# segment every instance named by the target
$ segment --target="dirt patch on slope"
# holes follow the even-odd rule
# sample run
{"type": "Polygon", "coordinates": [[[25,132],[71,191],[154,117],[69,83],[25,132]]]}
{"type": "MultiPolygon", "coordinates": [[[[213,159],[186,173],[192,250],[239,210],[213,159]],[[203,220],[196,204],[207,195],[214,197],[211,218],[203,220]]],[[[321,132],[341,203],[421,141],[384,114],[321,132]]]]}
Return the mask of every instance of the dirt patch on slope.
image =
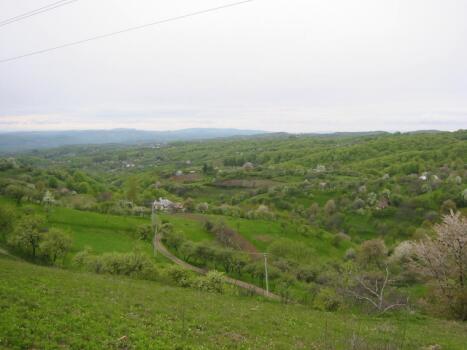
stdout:
{"type": "Polygon", "coordinates": [[[270,180],[264,179],[246,180],[248,179],[227,179],[229,180],[225,180],[219,181],[214,183],[214,186],[221,187],[228,187],[249,188],[259,188],[270,187],[279,184],[278,182],[270,180]]]}
{"type": "MultiPolygon", "coordinates": [[[[257,248],[249,241],[236,231],[226,225],[225,229],[226,233],[229,237],[231,241],[232,246],[237,248],[239,250],[256,255],[258,252],[257,248]]],[[[179,213],[178,216],[182,216],[191,220],[195,220],[200,222],[204,222],[208,219],[201,214],[191,213],[179,213]]]]}

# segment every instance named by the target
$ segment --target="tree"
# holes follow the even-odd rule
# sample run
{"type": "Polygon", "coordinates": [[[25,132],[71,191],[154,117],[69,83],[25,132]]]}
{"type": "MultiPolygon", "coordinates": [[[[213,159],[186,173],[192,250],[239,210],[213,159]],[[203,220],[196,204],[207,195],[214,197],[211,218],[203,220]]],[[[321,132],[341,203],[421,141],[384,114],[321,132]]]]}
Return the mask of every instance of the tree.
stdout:
{"type": "Polygon", "coordinates": [[[92,191],[91,185],[88,182],[84,181],[78,184],[76,188],[78,193],[83,194],[90,194],[92,191]]]}
{"type": "Polygon", "coordinates": [[[209,175],[214,173],[215,172],[213,166],[210,164],[204,163],[203,166],[202,170],[204,174],[209,175]]]}
{"type": "Polygon", "coordinates": [[[17,248],[24,249],[31,249],[31,254],[32,258],[36,257],[38,247],[44,236],[44,221],[41,217],[35,216],[25,216],[20,220],[16,226],[12,235],[9,240],[9,244],[17,248]]]}
{"type": "Polygon", "coordinates": [[[195,209],[195,204],[192,198],[188,197],[183,203],[183,207],[189,212],[193,212],[195,209]]]}
{"type": "Polygon", "coordinates": [[[180,249],[180,253],[184,261],[189,261],[194,257],[196,250],[196,246],[193,242],[189,241],[184,241],[181,246],[180,249]]]}
{"type": "Polygon", "coordinates": [[[224,289],[225,280],[224,273],[214,270],[207,272],[206,276],[198,278],[197,283],[198,288],[204,291],[210,292],[223,293],[224,289]]]}
{"type": "Polygon", "coordinates": [[[135,178],[130,178],[127,184],[127,187],[126,196],[129,201],[133,202],[133,203],[137,201],[138,196],[139,192],[139,187],[137,182],[135,178]]]}
{"type": "Polygon", "coordinates": [[[164,234],[163,238],[167,245],[172,248],[177,252],[185,240],[182,234],[181,234],[177,232],[168,232],[164,234]]]}
{"type": "Polygon", "coordinates": [[[212,246],[207,243],[203,242],[202,242],[197,245],[196,244],[195,252],[194,252],[197,258],[202,264],[206,264],[212,261],[214,257],[214,250],[212,246]]]}
{"type": "Polygon", "coordinates": [[[45,233],[42,240],[39,245],[40,250],[41,254],[45,256],[50,262],[54,264],[59,257],[64,257],[70,249],[72,245],[72,241],[70,237],[61,230],[56,228],[53,228],[49,230],[49,232],[45,233]]]}
{"type": "Polygon", "coordinates": [[[357,255],[357,259],[359,263],[363,266],[371,265],[376,266],[382,266],[386,257],[388,253],[387,247],[382,239],[374,239],[372,240],[368,240],[362,243],[360,247],[357,255]]]}
{"type": "Polygon", "coordinates": [[[205,213],[208,211],[209,207],[208,203],[204,202],[199,204],[196,206],[196,209],[198,212],[205,213]]]}
{"type": "Polygon", "coordinates": [[[12,209],[6,206],[0,205],[0,239],[4,239],[5,235],[9,233],[13,228],[15,213],[12,209]]]}
{"type": "Polygon", "coordinates": [[[139,225],[136,230],[136,235],[137,239],[145,241],[149,241],[152,239],[153,235],[153,231],[151,225],[147,224],[141,224],[143,225],[139,225]]]}
{"type": "Polygon", "coordinates": [[[331,199],[327,201],[324,207],[324,209],[325,213],[329,216],[336,212],[336,204],[334,200],[332,199],[331,199]]]}
{"type": "Polygon", "coordinates": [[[44,195],[42,199],[42,204],[43,204],[47,214],[47,217],[51,216],[50,215],[51,207],[55,204],[55,200],[51,192],[47,190],[44,195]]]}
{"type": "Polygon", "coordinates": [[[389,289],[391,282],[389,278],[389,270],[386,265],[382,275],[380,271],[362,272],[359,273],[351,279],[348,289],[351,295],[357,299],[365,302],[372,306],[377,313],[384,313],[392,309],[405,306],[408,303],[400,298],[391,298],[389,289]]]}
{"type": "Polygon", "coordinates": [[[235,233],[233,230],[226,226],[227,225],[223,222],[219,222],[213,229],[213,231],[216,237],[216,240],[221,244],[228,247],[232,247],[236,248],[237,247],[237,243],[235,240],[235,233]]]}
{"type": "Polygon", "coordinates": [[[23,197],[25,196],[26,192],[22,186],[11,184],[13,185],[8,185],[5,190],[5,193],[9,196],[14,198],[16,202],[17,206],[18,205],[20,204],[23,197]]]}
{"type": "Polygon", "coordinates": [[[451,212],[452,211],[456,210],[456,204],[453,200],[449,199],[442,203],[442,205],[440,209],[442,213],[447,214],[451,212]]]}
{"type": "Polygon", "coordinates": [[[451,212],[449,215],[444,215],[442,224],[434,225],[435,237],[430,237],[426,236],[423,240],[413,243],[413,252],[409,264],[415,271],[426,278],[434,284],[438,296],[452,313],[459,318],[463,320],[467,320],[467,219],[458,213],[451,212]]]}
{"type": "Polygon", "coordinates": [[[310,221],[314,221],[318,215],[320,210],[319,204],[317,203],[312,203],[308,210],[309,217],[310,221]]]}

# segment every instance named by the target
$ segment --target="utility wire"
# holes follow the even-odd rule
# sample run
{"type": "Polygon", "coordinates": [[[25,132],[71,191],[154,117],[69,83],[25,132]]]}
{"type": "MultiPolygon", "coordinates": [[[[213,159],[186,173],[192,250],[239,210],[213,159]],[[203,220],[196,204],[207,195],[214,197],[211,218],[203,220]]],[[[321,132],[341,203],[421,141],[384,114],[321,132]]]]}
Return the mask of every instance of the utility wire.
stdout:
{"type": "Polygon", "coordinates": [[[11,18],[0,21],[0,27],[2,27],[15,22],[20,21],[33,16],[40,14],[44,12],[47,12],[59,7],[67,5],[75,2],[79,0],[62,0],[42,7],[35,10],[29,11],[11,18]]]}
{"type": "Polygon", "coordinates": [[[1,60],[0,59],[0,63],[4,63],[35,55],[37,55],[56,50],[64,48],[81,44],[92,41],[106,38],[118,35],[124,33],[141,29],[187,18],[220,10],[255,1],[253,0],[244,0],[220,6],[198,11],[153,22],[137,26],[130,27],[125,29],[96,36],[85,39],[72,42],[53,47],[48,48],[13,57],[1,60]]]}

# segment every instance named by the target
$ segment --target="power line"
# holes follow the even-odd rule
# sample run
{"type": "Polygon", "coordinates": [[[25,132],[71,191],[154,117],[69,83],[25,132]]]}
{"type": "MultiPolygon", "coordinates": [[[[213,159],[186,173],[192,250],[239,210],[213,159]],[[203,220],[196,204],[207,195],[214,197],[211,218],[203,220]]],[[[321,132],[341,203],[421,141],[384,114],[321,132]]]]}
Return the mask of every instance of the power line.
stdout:
{"type": "Polygon", "coordinates": [[[0,27],[5,26],[12,23],[23,20],[30,17],[40,14],[44,12],[47,12],[59,7],[67,5],[75,2],[79,0],[61,0],[34,10],[30,11],[24,13],[11,18],[0,21],[0,27]]]}
{"type": "Polygon", "coordinates": [[[65,2],[70,1],[68,0],[61,0],[45,6],[44,6],[34,10],[29,11],[13,17],[0,21],[0,24],[2,24],[5,22],[6,22],[17,19],[24,16],[29,15],[38,11],[40,11],[48,8],[55,5],[65,2]]]}
{"type": "Polygon", "coordinates": [[[224,9],[255,1],[253,0],[244,0],[220,6],[198,11],[153,22],[142,25],[130,27],[125,29],[96,36],[85,39],[72,42],[53,47],[48,48],[13,57],[1,60],[0,59],[0,63],[4,63],[16,60],[30,56],[41,54],[52,51],[64,48],[81,44],[92,41],[106,38],[114,36],[128,32],[162,24],[179,20],[224,9]]]}

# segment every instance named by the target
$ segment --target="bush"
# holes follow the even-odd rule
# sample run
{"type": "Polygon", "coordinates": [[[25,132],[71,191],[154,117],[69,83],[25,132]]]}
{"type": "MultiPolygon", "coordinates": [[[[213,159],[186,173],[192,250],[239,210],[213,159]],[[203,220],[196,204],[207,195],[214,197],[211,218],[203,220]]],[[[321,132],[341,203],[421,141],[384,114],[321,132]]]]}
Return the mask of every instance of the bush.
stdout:
{"type": "Polygon", "coordinates": [[[222,294],[224,291],[224,284],[225,282],[224,273],[214,270],[208,272],[206,276],[198,277],[195,284],[198,289],[208,292],[213,292],[222,294]]]}
{"type": "Polygon", "coordinates": [[[355,259],[357,254],[354,248],[348,248],[345,253],[344,258],[346,260],[353,260],[355,259]]]}
{"type": "Polygon", "coordinates": [[[315,268],[311,266],[303,266],[298,269],[296,276],[297,279],[304,282],[309,283],[316,281],[317,276],[319,271],[315,268]]]}
{"type": "Polygon", "coordinates": [[[146,241],[150,241],[152,239],[153,235],[152,229],[151,225],[147,224],[141,224],[143,225],[139,225],[136,230],[136,238],[140,240],[146,241]]]}
{"type": "Polygon", "coordinates": [[[63,258],[69,251],[72,245],[72,241],[70,237],[61,230],[56,228],[51,228],[48,232],[44,234],[43,240],[39,243],[40,255],[47,259],[50,263],[55,264],[58,258],[63,258]]]}
{"type": "Polygon", "coordinates": [[[320,290],[314,300],[314,307],[319,310],[326,311],[337,311],[341,307],[342,303],[342,298],[331,288],[326,287],[321,289],[320,290]]]}
{"type": "Polygon", "coordinates": [[[443,214],[447,214],[451,211],[455,211],[457,208],[456,209],[456,204],[453,200],[449,199],[443,202],[441,207],[440,210],[443,214]]]}
{"type": "Polygon", "coordinates": [[[362,243],[360,247],[358,252],[357,259],[361,265],[365,266],[368,265],[375,265],[379,266],[383,263],[387,256],[388,250],[383,240],[379,239],[372,239],[374,240],[369,240],[362,243]]]}
{"type": "Polygon", "coordinates": [[[27,215],[22,218],[17,224],[13,232],[10,236],[7,243],[16,249],[21,250],[25,252],[30,252],[30,256],[34,259],[37,255],[40,243],[44,237],[46,230],[44,226],[44,219],[41,217],[33,215],[27,215]]]}
{"type": "Polygon", "coordinates": [[[1,205],[0,208],[0,240],[3,240],[6,234],[8,234],[13,228],[14,220],[15,216],[15,212],[12,208],[5,206],[1,205]]]}
{"type": "Polygon", "coordinates": [[[168,231],[163,233],[163,240],[168,246],[176,251],[180,250],[179,249],[185,241],[185,239],[183,235],[178,232],[177,232],[168,231]]]}
{"type": "Polygon", "coordinates": [[[203,225],[204,229],[208,232],[212,232],[214,228],[214,223],[208,220],[206,220],[203,225]]]}
{"type": "Polygon", "coordinates": [[[173,265],[168,268],[165,272],[167,277],[178,286],[183,287],[188,287],[192,286],[194,281],[193,280],[192,276],[189,270],[183,268],[177,265],[173,265]]]}
{"type": "Polygon", "coordinates": [[[158,275],[156,268],[149,258],[149,257],[138,251],[136,251],[129,253],[106,253],[100,256],[94,255],[93,256],[90,250],[85,250],[75,255],[73,261],[75,265],[86,270],[97,273],[104,273],[118,275],[124,275],[144,279],[148,279],[152,280],[157,279],[158,275]]]}

